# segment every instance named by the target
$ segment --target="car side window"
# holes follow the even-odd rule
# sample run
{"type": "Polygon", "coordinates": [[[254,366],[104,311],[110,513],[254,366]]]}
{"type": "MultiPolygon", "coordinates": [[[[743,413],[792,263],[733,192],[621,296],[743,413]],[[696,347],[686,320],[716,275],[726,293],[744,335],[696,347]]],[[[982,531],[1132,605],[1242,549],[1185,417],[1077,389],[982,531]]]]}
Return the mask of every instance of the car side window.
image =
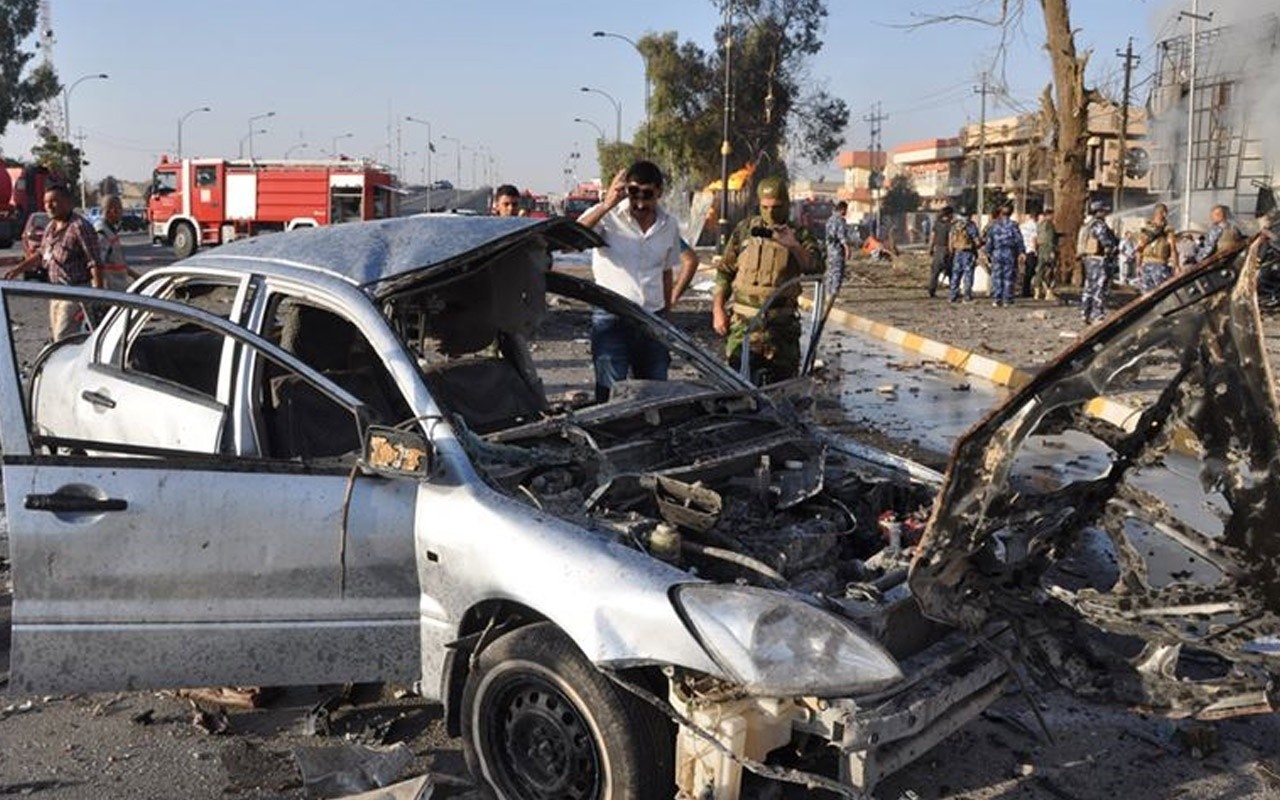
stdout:
{"type": "MultiPolygon", "coordinates": [[[[224,337],[200,326],[175,318],[136,310],[109,317],[104,309],[90,306],[90,316],[103,320],[108,328],[100,340],[99,359],[124,371],[142,374],[182,386],[212,398],[217,394],[220,367],[224,353],[224,337]]],[[[205,310],[225,319],[230,319],[239,287],[233,282],[191,280],[171,282],[154,296],[205,310]]]]}
{"type": "MultiPolygon", "coordinates": [[[[371,423],[393,425],[412,417],[410,408],[385,365],[364,334],[349,318],[326,308],[282,293],[269,299],[266,336],[363,403],[371,423]]],[[[358,433],[338,421],[349,413],[318,393],[302,376],[286,373],[273,364],[263,364],[258,380],[257,402],[265,435],[261,437],[267,457],[290,459],[328,458],[352,454],[361,447],[358,433]]]]}
{"type": "MultiPolygon", "coordinates": [[[[5,292],[10,337],[19,371],[14,383],[23,387],[31,451],[45,456],[86,458],[298,458],[355,453],[363,436],[358,400],[331,383],[322,383],[288,368],[288,355],[266,345],[260,347],[199,318],[159,308],[113,307],[108,312],[114,326],[70,338],[46,348],[50,301],[42,297],[24,296],[20,289],[5,292]],[[347,443],[340,452],[261,452],[261,448],[243,447],[235,435],[241,402],[230,377],[247,356],[270,366],[278,380],[291,383],[292,395],[302,409],[324,408],[311,413],[326,440],[347,443]],[[118,360],[103,360],[100,339],[111,330],[117,337],[118,360]]],[[[72,313],[81,313],[82,303],[71,301],[72,313]]]]}

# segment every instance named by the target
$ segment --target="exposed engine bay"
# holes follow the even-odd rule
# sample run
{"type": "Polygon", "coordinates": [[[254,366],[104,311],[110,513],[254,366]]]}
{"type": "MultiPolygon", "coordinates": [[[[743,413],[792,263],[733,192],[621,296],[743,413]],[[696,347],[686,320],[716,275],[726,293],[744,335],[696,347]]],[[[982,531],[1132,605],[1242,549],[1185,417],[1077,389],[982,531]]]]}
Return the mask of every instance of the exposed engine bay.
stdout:
{"type": "Polygon", "coordinates": [[[921,532],[932,498],[930,487],[860,474],[846,456],[833,452],[802,428],[755,407],[759,401],[751,396],[705,395],[642,405],[627,404],[610,414],[596,413],[529,424],[474,442],[480,467],[497,487],[555,514],[589,526],[609,528],[635,547],[711,580],[791,589],[838,598],[886,575],[921,532]]]}

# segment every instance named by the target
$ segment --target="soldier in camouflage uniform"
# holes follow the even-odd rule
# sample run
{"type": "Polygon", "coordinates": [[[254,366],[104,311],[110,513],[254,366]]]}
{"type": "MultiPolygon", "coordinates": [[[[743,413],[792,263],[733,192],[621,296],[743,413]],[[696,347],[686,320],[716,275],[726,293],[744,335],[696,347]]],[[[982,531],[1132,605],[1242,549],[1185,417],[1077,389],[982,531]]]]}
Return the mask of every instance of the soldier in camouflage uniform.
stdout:
{"type": "Polygon", "coordinates": [[[1046,207],[1042,212],[1041,217],[1037,225],[1036,239],[1037,255],[1037,264],[1033,281],[1033,294],[1035,299],[1051,300],[1054,296],[1052,290],[1056,273],[1058,258],[1058,235],[1053,219],[1053,209],[1046,207]]]}
{"type": "Polygon", "coordinates": [[[1092,218],[1087,221],[1081,232],[1080,250],[1084,257],[1085,283],[1081,302],[1083,319],[1088,324],[1100,321],[1106,317],[1106,298],[1119,246],[1119,239],[1105,220],[1110,208],[1104,201],[1095,201],[1089,205],[1092,218]]]}
{"type": "Polygon", "coordinates": [[[803,274],[821,274],[825,267],[822,243],[807,230],[791,226],[787,184],[780,177],[768,177],[759,182],[756,192],[760,213],[743,220],[731,234],[716,274],[716,287],[713,299],[713,328],[721,335],[726,335],[726,357],[734,370],[739,367],[744,341],[750,350],[751,379],[759,385],[795,377],[799,371],[801,326],[797,310],[798,284],[789,287],[765,312],[768,316],[752,330],[748,341],[747,330],[767,299],[784,283],[803,274]]]}
{"type": "Polygon", "coordinates": [[[1159,203],[1154,207],[1152,219],[1140,230],[1137,245],[1140,256],[1140,287],[1144,294],[1152,292],[1162,283],[1170,279],[1175,272],[1173,264],[1176,251],[1176,243],[1174,231],[1167,221],[1168,209],[1164,203],[1159,203]]]}
{"type": "Polygon", "coordinates": [[[966,207],[961,209],[951,225],[948,244],[952,259],[952,270],[950,280],[950,303],[959,303],[962,289],[965,301],[972,301],[972,290],[979,235],[977,225],[972,221],[972,210],[966,207]]]}
{"type": "Polygon", "coordinates": [[[1013,306],[1018,265],[1026,250],[1020,228],[1012,219],[1013,203],[1000,203],[995,218],[988,227],[985,243],[985,248],[992,267],[992,294],[994,306],[1013,306]]]}
{"type": "Polygon", "coordinates": [[[1195,259],[1197,263],[1202,262],[1219,252],[1229,250],[1238,246],[1244,241],[1244,235],[1231,219],[1231,209],[1224,205],[1216,205],[1211,209],[1210,216],[1211,226],[1205,237],[1203,244],[1196,250],[1195,259]]]}

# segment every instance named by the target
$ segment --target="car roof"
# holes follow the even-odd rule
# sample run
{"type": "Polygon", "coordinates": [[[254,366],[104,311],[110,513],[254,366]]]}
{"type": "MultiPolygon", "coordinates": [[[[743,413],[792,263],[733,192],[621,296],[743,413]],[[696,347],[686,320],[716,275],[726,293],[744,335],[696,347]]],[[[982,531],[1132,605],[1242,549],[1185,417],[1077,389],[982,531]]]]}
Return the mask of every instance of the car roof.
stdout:
{"type": "Polygon", "coordinates": [[[317,272],[351,283],[376,297],[388,295],[411,283],[462,268],[529,241],[541,240],[549,249],[583,250],[598,246],[603,242],[594,232],[566,218],[477,217],[473,216],[416,216],[309,228],[239,240],[201,253],[177,263],[279,273],[300,270],[317,272]]]}

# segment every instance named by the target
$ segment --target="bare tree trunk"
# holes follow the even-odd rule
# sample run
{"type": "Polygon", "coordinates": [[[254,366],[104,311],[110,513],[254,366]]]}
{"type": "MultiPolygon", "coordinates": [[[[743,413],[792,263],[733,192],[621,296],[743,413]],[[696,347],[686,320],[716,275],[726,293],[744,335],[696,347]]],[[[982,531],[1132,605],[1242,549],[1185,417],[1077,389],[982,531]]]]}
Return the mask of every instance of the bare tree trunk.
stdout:
{"type": "Polygon", "coordinates": [[[1055,132],[1053,147],[1050,152],[1054,201],[1054,223],[1061,235],[1057,281],[1061,285],[1069,281],[1076,284],[1082,283],[1082,271],[1076,256],[1077,233],[1084,219],[1088,176],[1086,161],[1088,130],[1088,105],[1095,92],[1084,87],[1084,74],[1090,53],[1077,54],[1069,16],[1068,0],[1041,0],[1046,30],[1046,46],[1050,55],[1056,99],[1047,89],[1042,99],[1047,126],[1055,132]]]}

